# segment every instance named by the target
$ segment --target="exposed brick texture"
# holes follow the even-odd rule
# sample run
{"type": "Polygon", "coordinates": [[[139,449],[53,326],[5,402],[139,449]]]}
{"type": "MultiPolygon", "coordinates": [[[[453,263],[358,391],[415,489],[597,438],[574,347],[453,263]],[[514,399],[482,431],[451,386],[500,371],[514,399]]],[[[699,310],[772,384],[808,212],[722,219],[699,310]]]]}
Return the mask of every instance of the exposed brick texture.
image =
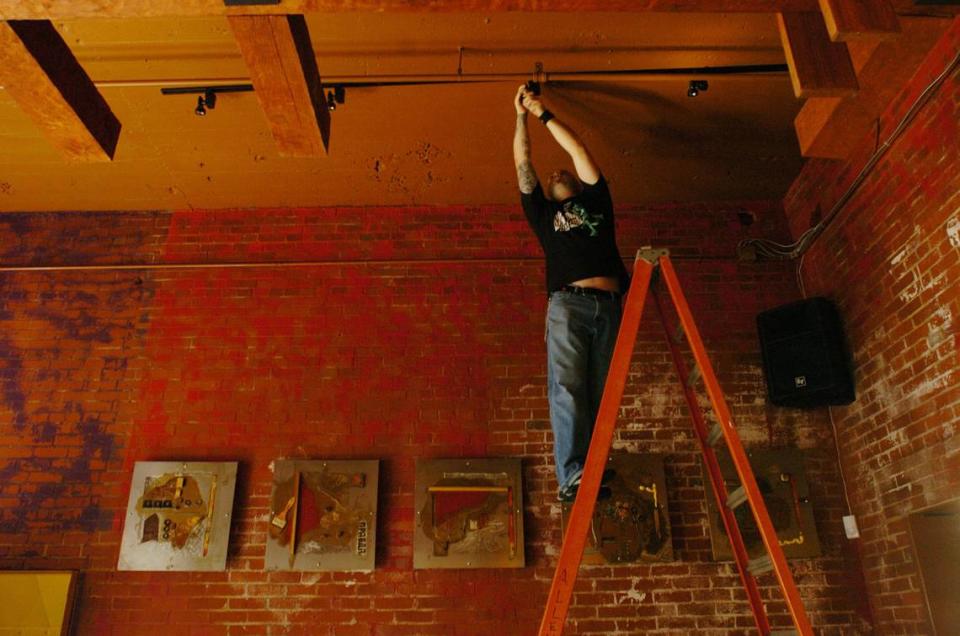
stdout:
{"type": "MultiPolygon", "coordinates": [[[[956,497],[960,489],[960,357],[960,133],[960,73],[955,69],[805,257],[802,270],[807,294],[831,296],[840,304],[855,362],[858,399],[854,404],[833,410],[851,506],[860,523],[866,580],[880,634],[931,634],[907,524],[908,513],[956,497]]],[[[785,200],[785,209],[795,234],[809,226],[818,205],[825,215],[875,148],[873,138],[865,140],[850,163],[810,161],[785,200]]],[[[928,83],[941,73],[960,48],[960,20],[955,23],[880,121],[881,141],[889,134],[928,83]]]]}
{"type": "MultiPolygon", "coordinates": [[[[0,273],[0,418],[0,567],[77,568],[84,572],[78,631],[82,635],[179,634],[529,634],[536,631],[560,541],[545,390],[543,274],[537,247],[517,208],[329,209],[153,213],[6,215],[0,218],[5,264],[317,262],[310,266],[0,273]],[[373,574],[264,573],[263,569],[271,461],[280,457],[382,458],[377,568],[373,574]],[[413,571],[413,472],[415,457],[522,456],[524,462],[527,567],[521,570],[413,571]],[[219,459],[242,462],[226,573],[132,573],[115,571],[122,518],[134,460],[219,459]]],[[[624,255],[647,243],[674,247],[677,267],[745,441],[753,447],[795,445],[805,449],[824,557],[794,562],[795,574],[816,625],[829,635],[863,632],[848,574],[856,569],[839,528],[845,510],[829,422],[824,416],[770,408],[765,402],[754,319],[757,312],[798,298],[794,273],[788,265],[737,263],[732,257],[737,241],[749,235],[788,236],[779,205],[746,203],[620,210],[619,233],[624,255]],[[737,219],[741,209],[757,215],[748,230],[737,219]]],[[[753,621],[732,565],[711,562],[706,524],[704,487],[686,408],[652,312],[646,316],[625,397],[616,448],[665,454],[675,563],[583,568],[568,633],[751,634],[753,621]]],[[[778,626],[787,616],[772,587],[763,588],[778,626]]]]}

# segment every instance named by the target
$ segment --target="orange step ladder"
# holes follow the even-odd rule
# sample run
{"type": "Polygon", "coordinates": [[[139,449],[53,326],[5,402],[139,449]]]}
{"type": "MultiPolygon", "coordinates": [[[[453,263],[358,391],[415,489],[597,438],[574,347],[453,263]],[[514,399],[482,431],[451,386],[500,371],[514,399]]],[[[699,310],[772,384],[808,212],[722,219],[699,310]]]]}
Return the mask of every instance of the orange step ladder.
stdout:
{"type": "Polygon", "coordinates": [[[666,249],[643,248],[637,252],[632,283],[626,299],[620,329],[610,365],[577,497],[572,508],[558,563],[539,630],[539,636],[555,636],[562,633],[590,526],[603,470],[606,465],[638,330],[648,292],[652,294],[674,364],[680,377],[714,494],[735,558],[735,562],[760,634],[812,636],[813,632],[740,439],[666,249]],[[796,629],[772,631],[759,591],[757,578],[768,572],[774,573],[796,629]],[[735,509],[748,502],[767,552],[761,557],[750,560],[734,514],[735,509]],[[725,442],[742,486],[727,492],[714,448],[721,441],[725,442]],[[655,286],[658,277],[663,279],[680,320],[674,334],[667,324],[662,300],[655,286]],[[694,386],[702,377],[717,422],[709,427],[700,410],[694,386]],[[694,357],[694,366],[689,372],[678,346],[685,335],[694,357]]]}

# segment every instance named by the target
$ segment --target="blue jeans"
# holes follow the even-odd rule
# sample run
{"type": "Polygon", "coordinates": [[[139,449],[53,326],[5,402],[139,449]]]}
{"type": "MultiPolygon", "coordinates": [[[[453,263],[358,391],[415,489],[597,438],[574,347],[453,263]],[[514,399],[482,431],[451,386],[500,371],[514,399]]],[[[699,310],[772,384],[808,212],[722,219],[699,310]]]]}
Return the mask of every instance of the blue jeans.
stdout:
{"type": "Polygon", "coordinates": [[[621,299],[607,296],[586,296],[564,291],[551,293],[547,313],[548,396],[551,422],[554,438],[554,453],[558,486],[562,489],[576,480],[582,473],[621,319],[621,299]]]}

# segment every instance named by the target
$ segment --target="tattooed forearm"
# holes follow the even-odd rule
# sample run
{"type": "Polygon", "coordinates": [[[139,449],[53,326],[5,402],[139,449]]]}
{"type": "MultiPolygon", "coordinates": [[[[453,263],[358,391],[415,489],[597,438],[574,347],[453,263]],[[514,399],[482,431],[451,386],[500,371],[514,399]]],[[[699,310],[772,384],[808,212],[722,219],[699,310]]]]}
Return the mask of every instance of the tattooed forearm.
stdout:
{"type": "Polygon", "coordinates": [[[529,159],[530,155],[530,141],[526,123],[526,115],[518,115],[516,124],[515,139],[515,158],[520,159],[529,159]]]}
{"type": "Polygon", "coordinates": [[[538,179],[530,159],[530,141],[526,123],[526,114],[517,115],[517,120],[513,146],[515,165],[517,169],[519,187],[522,193],[532,193],[536,186],[538,179]]]}
{"type": "Polygon", "coordinates": [[[520,191],[526,194],[533,192],[538,182],[538,178],[531,162],[527,160],[517,164],[518,183],[520,191]]]}

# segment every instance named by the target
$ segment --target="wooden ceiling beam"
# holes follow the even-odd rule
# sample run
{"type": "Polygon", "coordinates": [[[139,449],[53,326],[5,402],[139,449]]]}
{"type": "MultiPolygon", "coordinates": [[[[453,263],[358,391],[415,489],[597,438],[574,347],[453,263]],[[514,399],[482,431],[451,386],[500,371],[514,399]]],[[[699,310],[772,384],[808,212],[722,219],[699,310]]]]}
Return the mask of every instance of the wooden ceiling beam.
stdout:
{"type": "Polygon", "coordinates": [[[798,98],[821,97],[843,97],[855,94],[859,85],[845,43],[830,41],[821,12],[803,12],[799,13],[778,13],[778,22],[780,34],[795,94],[798,98]]]}
{"type": "Polygon", "coordinates": [[[951,20],[943,18],[903,18],[902,35],[894,40],[871,42],[850,42],[849,47],[861,88],[855,97],[843,99],[837,98],[813,98],[804,104],[795,120],[795,127],[802,154],[807,157],[845,159],[874,127],[878,118],[909,79],[930,50],[951,24],[951,20]]]}
{"type": "Polygon", "coordinates": [[[899,21],[895,10],[888,0],[818,0],[831,40],[836,41],[847,41],[863,38],[887,38],[894,37],[900,33],[899,21]]]}
{"type": "Polygon", "coordinates": [[[328,147],[330,130],[330,118],[305,19],[302,15],[275,15],[249,16],[230,16],[228,20],[248,69],[259,101],[281,155],[310,157],[324,155],[328,147]]]}
{"type": "Polygon", "coordinates": [[[46,20],[0,22],[0,83],[46,137],[68,158],[84,161],[108,161],[113,158],[121,127],[119,121],[54,26],[46,20]]]}

